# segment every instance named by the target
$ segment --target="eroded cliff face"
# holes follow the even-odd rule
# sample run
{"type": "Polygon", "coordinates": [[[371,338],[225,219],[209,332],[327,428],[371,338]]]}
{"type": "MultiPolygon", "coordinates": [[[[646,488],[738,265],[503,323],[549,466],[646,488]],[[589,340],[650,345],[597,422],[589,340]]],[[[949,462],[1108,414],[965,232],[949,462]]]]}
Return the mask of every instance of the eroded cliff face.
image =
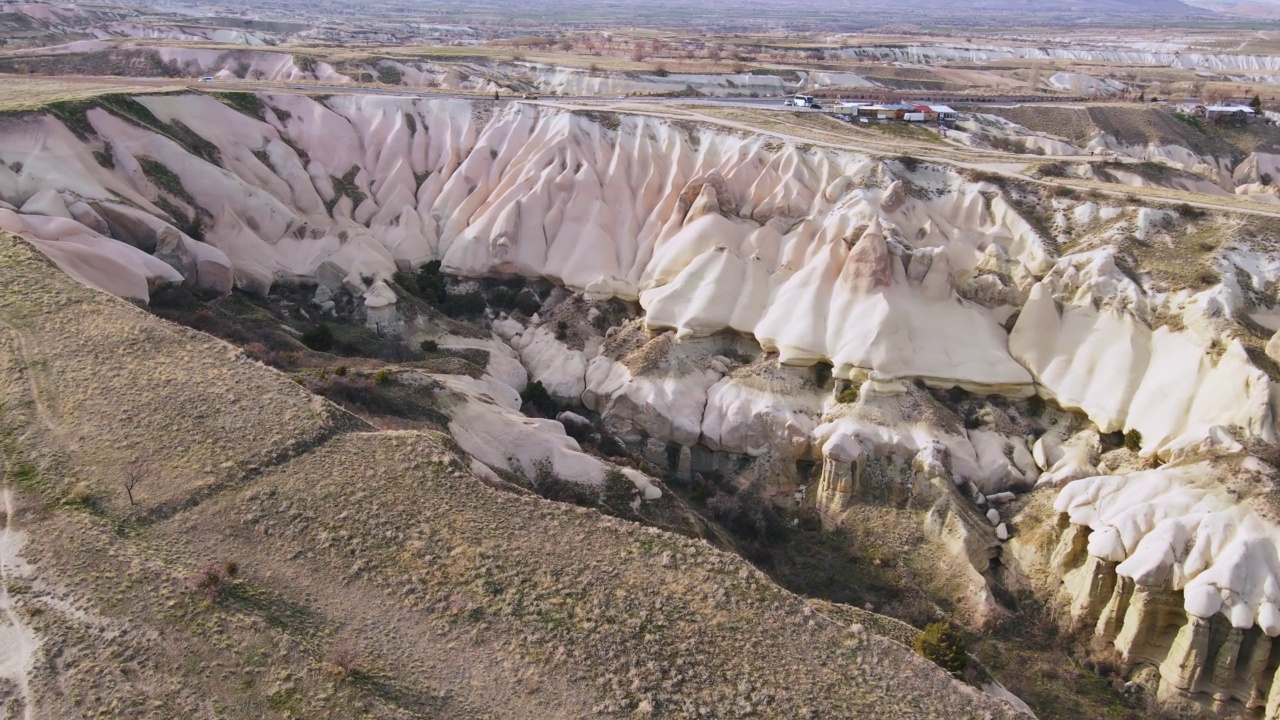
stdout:
{"type": "MultiPolygon", "coordinates": [[[[1228,481],[1264,467],[1247,455],[1275,445],[1274,362],[1265,354],[1279,269],[1259,229],[1233,219],[1187,219],[1161,209],[1049,194],[1042,188],[918,162],[787,143],[647,116],[559,110],[520,104],[359,96],[177,95],[103,99],[0,121],[0,228],[21,234],[76,279],[115,294],[145,300],[156,285],[179,282],[210,293],[267,292],[279,284],[312,288],[318,313],[334,313],[334,296],[353,298],[371,327],[445,345],[482,347],[490,354],[484,377],[430,382],[477,471],[531,472],[539,459],[587,483],[600,484],[609,468],[583,453],[559,422],[523,418],[518,393],[529,379],[598,419],[602,427],[674,477],[712,471],[818,508],[831,523],[845,522],[852,505],[871,502],[919,513],[940,546],[959,559],[963,600],[978,618],[998,613],[991,569],[1005,553],[1048,557],[1045,592],[1066,588],[1074,613],[1185,692],[1222,692],[1249,704],[1269,696],[1270,656],[1261,671],[1215,669],[1234,651],[1256,670],[1262,640],[1280,629],[1280,567],[1273,560],[1223,561],[1224,552],[1264,558],[1280,533],[1258,503],[1233,502],[1228,481]],[[491,317],[493,336],[466,338],[402,318],[395,275],[431,260],[462,277],[539,277],[558,285],[530,311],[491,317]],[[1024,527],[1005,508],[1032,488],[1064,487],[1057,510],[1024,527]],[[1136,561],[1175,539],[1218,564],[1186,565],[1177,554],[1165,576],[1136,561]],[[1203,267],[1196,287],[1155,288],[1150,277],[1179,277],[1168,255],[1203,267]],[[1143,463],[1172,465],[1155,471],[1168,491],[1131,499],[1124,489],[1154,487],[1148,476],[1126,474],[1143,463]],[[1218,532],[1200,532],[1189,517],[1212,510],[1218,532]],[[1125,463],[1112,465],[1117,433],[1125,433],[1125,463]],[[1175,612],[1164,586],[1188,598],[1175,612]],[[1223,238],[1205,258],[1204,236],[1223,238]],[[634,312],[610,315],[610,299],[634,312]]],[[[639,502],[661,496],[653,478],[631,471],[639,502]]]]}
{"type": "Polygon", "coordinates": [[[1053,496],[1034,501],[1017,515],[1014,522],[1041,526],[1009,546],[1011,563],[1049,593],[1056,593],[1076,626],[1087,630],[1114,647],[1127,664],[1154,666],[1161,693],[1166,698],[1191,698],[1202,703],[1236,701],[1270,719],[1280,715],[1280,687],[1276,683],[1278,649],[1273,639],[1280,634],[1280,594],[1276,586],[1277,545],[1274,468],[1252,457],[1219,454],[1197,461],[1077,481],[1053,496]]]}

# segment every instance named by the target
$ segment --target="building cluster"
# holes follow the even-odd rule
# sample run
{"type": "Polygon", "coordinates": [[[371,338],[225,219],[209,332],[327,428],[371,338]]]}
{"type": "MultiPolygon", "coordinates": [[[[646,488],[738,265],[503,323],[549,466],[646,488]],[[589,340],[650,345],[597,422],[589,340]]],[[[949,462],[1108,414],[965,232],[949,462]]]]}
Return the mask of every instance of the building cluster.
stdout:
{"type": "Polygon", "coordinates": [[[849,121],[899,121],[919,123],[928,123],[949,126],[953,125],[957,118],[957,112],[947,105],[907,101],[890,103],[874,103],[862,101],[836,101],[827,108],[839,118],[849,121]]]}
{"type": "Polygon", "coordinates": [[[1249,122],[1261,116],[1260,109],[1254,106],[1248,99],[1232,100],[1216,104],[1210,103],[1203,103],[1193,98],[1178,103],[1174,109],[1183,114],[1212,122],[1229,122],[1238,123],[1249,122]]]}

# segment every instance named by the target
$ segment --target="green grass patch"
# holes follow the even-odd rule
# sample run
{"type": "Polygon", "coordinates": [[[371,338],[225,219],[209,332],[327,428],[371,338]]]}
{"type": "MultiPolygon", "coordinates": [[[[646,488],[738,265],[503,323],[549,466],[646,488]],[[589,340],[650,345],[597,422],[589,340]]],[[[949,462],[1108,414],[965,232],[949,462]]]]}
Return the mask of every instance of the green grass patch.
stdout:
{"type": "Polygon", "coordinates": [[[242,113],[266,121],[267,104],[256,94],[248,92],[218,92],[209,94],[213,97],[242,113]]]}
{"type": "Polygon", "coordinates": [[[144,157],[137,160],[146,176],[162,190],[183,201],[195,207],[196,203],[193,198],[184,187],[179,176],[163,164],[153,159],[144,157]]]}
{"type": "Polygon", "coordinates": [[[350,198],[353,204],[353,209],[359,207],[367,197],[363,191],[356,184],[355,179],[360,170],[359,166],[353,165],[342,177],[330,176],[334,189],[334,196],[325,203],[327,211],[332,215],[333,210],[339,200],[344,196],[350,198]]]}
{"type": "Polygon", "coordinates": [[[389,85],[400,85],[403,79],[403,72],[395,65],[383,63],[377,67],[377,74],[378,82],[389,85]]]}
{"type": "MultiPolygon", "coordinates": [[[[174,141],[191,153],[213,164],[221,164],[220,152],[216,145],[201,136],[179,121],[163,122],[133,96],[118,94],[108,94],[89,98],[54,102],[45,106],[47,111],[59,119],[79,139],[87,141],[97,133],[86,116],[90,109],[99,108],[142,127],[149,129],[174,141]]],[[[99,162],[103,164],[104,158],[99,158],[99,162]]]]}

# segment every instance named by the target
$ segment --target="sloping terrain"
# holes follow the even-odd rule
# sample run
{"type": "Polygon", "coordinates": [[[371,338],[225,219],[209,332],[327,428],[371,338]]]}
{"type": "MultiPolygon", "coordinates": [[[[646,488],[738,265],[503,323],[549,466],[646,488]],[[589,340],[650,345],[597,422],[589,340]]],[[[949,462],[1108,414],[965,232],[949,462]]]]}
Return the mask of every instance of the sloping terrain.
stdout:
{"type": "Polygon", "coordinates": [[[43,717],[72,717],[103,709],[136,717],[262,717],[322,714],[328,717],[580,717],[637,711],[669,717],[715,716],[1012,717],[1008,707],[965,688],[899,644],[834,622],[778,588],[742,561],[694,541],[540,499],[488,489],[473,477],[447,437],[414,432],[370,433],[360,422],[221,342],[165,322],[63,276],[20,241],[6,235],[0,247],[4,449],[7,497],[5,567],[21,570],[1,577],[16,614],[38,643],[7,706],[43,717]],[[233,579],[207,602],[183,585],[208,560],[239,564],[233,579]],[[140,456],[156,464],[130,502],[121,483],[121,467],[140,456]],[[356,648],[354,657],[334,653],[343,644],[356,648]]]}

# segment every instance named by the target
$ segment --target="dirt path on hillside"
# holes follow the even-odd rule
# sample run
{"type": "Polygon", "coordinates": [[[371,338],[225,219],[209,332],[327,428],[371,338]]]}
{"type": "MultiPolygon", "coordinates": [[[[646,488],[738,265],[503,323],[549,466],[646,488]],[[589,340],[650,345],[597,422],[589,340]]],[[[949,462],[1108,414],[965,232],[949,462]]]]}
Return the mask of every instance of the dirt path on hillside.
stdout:
{"type": "Polygon", "coordinates": [[[39,643],[36,633],[25,625],[16,610],[10,589],[29,573],[29,566],[19,557],[19,550],[25,541],[25,534],[16,529],[16,516],[14,500],[9,486],[10,478],[6,461],[0,456],[0,555],[0,682],[16,686],[16,694],[0,685],[0,706],[5,717],[13,716],[10,703],[15,701],[21,704],[23,720],[35,720],[36,710],[30,680],[39,643]]]}
{"type": "Polygon", "coordinates": [[[28,395],[34,409],[36,417],[46,429],[56,437],[60,434],[45,403],[40,389],[36,379],[30,354],[28,350],[24,336],[13,326],[4,320],[0,320],[0,331],[6,331],[13,339],[14,347],[17,352],[15,358],[19,364],[28,386],[28,395]]]}

